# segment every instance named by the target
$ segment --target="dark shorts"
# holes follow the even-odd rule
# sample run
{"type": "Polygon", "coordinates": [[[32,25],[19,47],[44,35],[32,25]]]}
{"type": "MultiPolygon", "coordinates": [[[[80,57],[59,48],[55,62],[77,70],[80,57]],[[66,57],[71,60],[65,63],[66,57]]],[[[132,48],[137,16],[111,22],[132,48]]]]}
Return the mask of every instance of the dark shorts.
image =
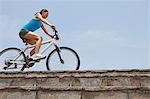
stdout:
{"type": "Polygon", "coordinates": [[[20,38],[23,39],[24,37],[29,31],[24,29],[21,29],[19,33],[20,38]]]}

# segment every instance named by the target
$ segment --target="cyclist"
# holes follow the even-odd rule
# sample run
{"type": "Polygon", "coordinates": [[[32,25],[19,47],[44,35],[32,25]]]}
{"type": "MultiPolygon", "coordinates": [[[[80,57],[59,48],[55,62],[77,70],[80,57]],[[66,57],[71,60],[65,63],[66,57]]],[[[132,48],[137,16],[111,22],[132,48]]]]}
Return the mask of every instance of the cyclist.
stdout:
{"type": "Polygon", "coordinates": [[[53,35],[49,34],[45,27],[44,28],[44,24],[48,25],[51,29],[53,29],[54,32],[56,29],[55,25],[54,24],[50,24],[46,19],[48,16],[48,10],[46,9],[42,9],[40,12],[36,13],[32,19],[25,25],[23,26],[19,33],[20,38],[28,43],[32,45],[35,44],[36,44],[36,47],[35,48],[31,50],[30,54],[31,56],[35,54],[35,58],[41,58],[42,56],[40,52],[39,54],[39,50],[41,46],[42,38],[42,37],[34,32],[36,30],[40,28],[49,36],[50,36],[52,39],[53,35]]]}

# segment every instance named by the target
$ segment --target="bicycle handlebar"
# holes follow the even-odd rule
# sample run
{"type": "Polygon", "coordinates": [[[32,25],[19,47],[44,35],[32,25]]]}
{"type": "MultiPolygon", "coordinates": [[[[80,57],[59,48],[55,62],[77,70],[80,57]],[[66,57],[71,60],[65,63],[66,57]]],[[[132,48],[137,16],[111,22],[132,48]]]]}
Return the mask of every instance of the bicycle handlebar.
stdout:
{"type": "Polygon", "coordinates": [[[56,40],[59,40],[58,33],[57,35],[58,31],[56,30],[53,32],[55,33],[53,37],[54,39],[54,36],[56,40]]]}

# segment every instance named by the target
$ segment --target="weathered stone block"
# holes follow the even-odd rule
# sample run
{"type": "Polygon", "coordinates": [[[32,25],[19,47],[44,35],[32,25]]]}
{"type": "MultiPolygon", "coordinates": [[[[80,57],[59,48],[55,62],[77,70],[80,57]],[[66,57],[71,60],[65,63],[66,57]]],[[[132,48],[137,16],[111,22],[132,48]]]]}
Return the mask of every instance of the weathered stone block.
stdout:
{"type": "Polygon", "coordinates": [[[43,91],[45,92],[41,91],[38,93],[38,99],[82,99],[81,96],[81,92],[79,91],[43,91]]]}
{"type": "Polygon", "coordinates": [[[127,97],[127,93],[122,92],[118,91],[102,91],[98,92],[82,92],[82,99],[129,99],[127,97]]]}
{"type": "Polygon", "coordinates": [[[36,99],[36,93],[33,91],[24,91],[18,90],[20,91],[14,90],[16,91],[3,90],[4,91],[0,91],[0,99],[36,99]]]}

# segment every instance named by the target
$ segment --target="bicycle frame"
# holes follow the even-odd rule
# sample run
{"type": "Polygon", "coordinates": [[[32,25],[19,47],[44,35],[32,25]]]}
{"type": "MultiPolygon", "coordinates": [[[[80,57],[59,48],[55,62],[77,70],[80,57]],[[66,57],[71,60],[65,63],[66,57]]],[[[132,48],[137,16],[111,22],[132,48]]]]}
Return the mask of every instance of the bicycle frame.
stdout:
{"type": "MultiPolygon", "coordinates": [[[[52,40],[49,40],[42,42],[41,46],[42,45],[48,44],[41,52],[41,54],[44,54],[52,45],[57,46],[56,43],[57,40],[53,38],[52,40]]],[[[16,56],[13,60],[13,61],[10,62],[14,64],[15,63],[20,64],[16,62],[16,61],[20,56],[22,52],[26,52],[27,50],[31,48],[35,48],[36,46],[36,44],[32,45],[28,44],[27,46],[26,44],[26,47],[22,49],[19,53],[20,54],[16,56]]],[[[27,52],[27,54],[29,57],[30,58],[31,57],[29,52],[28,54],[27,52]]],[[[21,63],[21,64],[25,64],[25,62],[21,63]]]]}
{"type": "MultiPolygon", "coordinates": [[[[48,44],[44,49],[43,47],[43,51],[42,49],[41,54],[44,54],[52,45],[56,45],[56,41],[58,40],[52,39],[53,40],[49,40],[42,42],[41,46],[42,45],[48,44]]],[[[26,47],[21,51],[25,52],[29,49],[31,48],[35,48],[36,47],[36,43],[35,45],[32,45],[28,44],[27,47],[26,47]]],[[[29,53],[28,52],[28,56],[31,57],[29,53]]]]}

